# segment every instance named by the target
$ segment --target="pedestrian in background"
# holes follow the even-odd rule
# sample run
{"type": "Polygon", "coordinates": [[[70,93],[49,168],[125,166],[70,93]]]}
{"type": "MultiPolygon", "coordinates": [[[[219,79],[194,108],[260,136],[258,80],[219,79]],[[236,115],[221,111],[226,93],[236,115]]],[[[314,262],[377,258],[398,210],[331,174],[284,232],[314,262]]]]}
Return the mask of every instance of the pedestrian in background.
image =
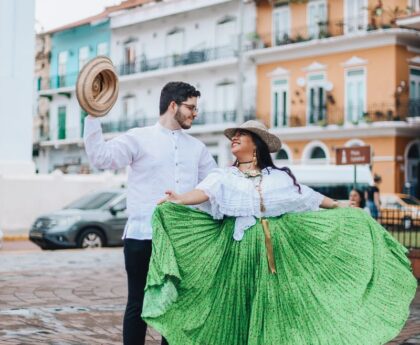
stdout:
{"type": "Polygon", "coordinates": [[[371,214],[371,215],[374,219],[378,219],[380,210],[380,192],[379,185],[380,185],[382,181],[381,176],[380,176],[376,174],[374,176],[374,185],[368,187],[365,193],[365,197],[367,201],[367,205],[371,214]]]}
{"type": "Polygon", "coordinates": [[[364,193],[361,190],[357,189],[352,189],[349,195],[349,205],[352,207],[361,208],[370,214],[370,210],[369,209],[366,205],[366,201],[364,193]]]}

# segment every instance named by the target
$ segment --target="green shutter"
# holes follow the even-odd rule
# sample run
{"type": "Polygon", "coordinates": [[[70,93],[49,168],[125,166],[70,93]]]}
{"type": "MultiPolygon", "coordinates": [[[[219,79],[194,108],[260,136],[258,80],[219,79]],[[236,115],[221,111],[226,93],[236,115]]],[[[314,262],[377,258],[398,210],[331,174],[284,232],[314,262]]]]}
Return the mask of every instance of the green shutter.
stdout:
{"type": "Polygon", "coordinates": [[[84,129],[84,125],[85,117],[88,115],[86,111],[82,110],[81,109],[80,120],[80,129],[81,137],[83,137],[84,129]]]}
{"type": "Polygon", "coordinates": [[[66,107],[64,106],[58,108],[58,139],[65,139],[66,137],[66,107]]]}

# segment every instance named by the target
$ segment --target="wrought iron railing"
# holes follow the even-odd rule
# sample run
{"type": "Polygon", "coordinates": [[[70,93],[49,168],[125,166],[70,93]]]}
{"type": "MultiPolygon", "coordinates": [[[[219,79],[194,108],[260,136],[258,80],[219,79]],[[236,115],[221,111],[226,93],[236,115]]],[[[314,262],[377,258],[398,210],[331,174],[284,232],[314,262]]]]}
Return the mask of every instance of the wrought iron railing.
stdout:
{"type": "Polygon", "coordinates": [[[126,75],[145,72],[173,67],[182,66],[206,62],[224,58],[233,57],[237,55],[237,51],[234,46],[228,45],[230,46],[217,47],[209,49],[200,49],[192,50],[188,52],[180,54],[174,54],[167,56],[156,58],[149,58],[145,55],[138,57],[132,62],[121,64],[118,68],[120,75],[126,75]]]}
{"type": "Polygon", "coordinates": [[[419,211],[385,209],[382,209],[379,216],[378,221],[382,226],[388,230],[391,235],[407,248],[412,249],[420,249],[420,215],[419,211]]]}

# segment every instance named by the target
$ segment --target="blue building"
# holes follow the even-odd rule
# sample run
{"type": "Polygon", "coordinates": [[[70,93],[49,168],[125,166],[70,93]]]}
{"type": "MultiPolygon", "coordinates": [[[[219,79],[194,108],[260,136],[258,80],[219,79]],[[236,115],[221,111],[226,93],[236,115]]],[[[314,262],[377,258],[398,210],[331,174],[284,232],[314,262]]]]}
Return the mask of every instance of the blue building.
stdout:
{"type": "Polygon", "coordinates": [[[80,109],[75,92],[75,85],[79,71],[91,59],[98,55],[110,56],[110,42],[111,38],[110,21],[108,16],[109,10],[107,9],[98,15],[90,17],[48,32],[51,40],[50,62],[48,79],[40,77],[37,82],[39,97],[45,97],[49,99],[49,137],[40,143],[40,157],[36,160],[39,171],[46,172],[59,168],[66,170],[72,166],[80,167],[86,159],[85,155],[81,154],[81,148],[84,118],[86,114],[80,109]],[[64,142],[69,142],[64,151],[54,149],[58,142],[64,142]]]}

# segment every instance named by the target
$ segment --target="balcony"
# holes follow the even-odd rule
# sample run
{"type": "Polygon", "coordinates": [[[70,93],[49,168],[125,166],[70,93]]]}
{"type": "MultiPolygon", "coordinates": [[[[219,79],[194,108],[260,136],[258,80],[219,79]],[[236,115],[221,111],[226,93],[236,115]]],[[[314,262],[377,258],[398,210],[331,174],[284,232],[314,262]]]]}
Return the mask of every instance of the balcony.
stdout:
{"type": "Polygon", "coordinates": [[[370,104],[366,107],[366,111],[353,111],[340,107],[330,105],[326,105],[320,108],[306,111],[292,111],[286,119],[282,118],[277,121],[282,124],[286,123],[286,125],[278,127],[296,127],[315,126],[326,127],[330,125],[342,126],[347,125],[352,125],[367,124],[376,122],[403,121],[409,122],[414,121],[420,121],[420,99],[402,102],[388,103],[378,103],[370,104]]]}
{"type": "Polygon", "coordinates": [[[225,58],[236,57],[237,53],[233,46],[224,46],[208,49],[194,50],[181,54],[175,54],[158,58],[148,58],[144,55],[137,58],[132,62],[120,65],[117,69],[120,75],[127,75],[157,70],[189,65],[207,62],[225,58]]]}
{"type": "MultiPolygon", "coordinates": [[[[196,64],[228,58],[235,57],[237,56],[237,52],[235,48],[231,46],[225,46],[208,49],[194,50],[181,54],[175,54],[158,58],[149,59],[144,55],[137,58],[132,62],[117,66],[117,71],[121,76],[171,68],[196,64]]],[[[38,91],[65,89],[63,92],[67,92],[75,86],[79,72],[75,72],[64,75],[53,75],[49,77],[38,77],[36,80],[38,91]]]]}
{"type": "Polygon", "coordinates": [[[327,20],[318,22],[314,25],[299,26],[292,26],[288,31],[260,32],[253,32],[246,34],[244,38],[245,46],[245,50],[250,50],[267,48],[285,45],[338,36],[348,35],[384,29],[396,28],[398,27],[395,22],[395,18],[385,18],[380,19],[372,18],[367,22],[366,17],[362,15],[354,18],[347,18],[344,20],[327,20]]]}
{"type": "Polygon", "coordinates": [[[132,128],[140,127],[144,127],[154,125],[158,120],[157,116],[152,118],[141,118],[127,119],[115,121],[108,121],[102,123],[102,127],[103,133],[109,133],[124,132],[132,128]]]}
{"type": "Polygon", "coordinates": [[[49,77],[39,77],[37,80],[37,85],[38,91],[42,91],[55,89],[68,88],[73,88],[76,83],[78,75],[78,72],[74,72],[76,73],[72,73],[64,75],[53,75],[49,77]]]}
{"type": "MultiPolygon", "coordinates": [[[[158,121],[158,117],[154,117],[152,118],[138,118],[104,122],[102,124],[102,128],[104,133],[113,133],[124,132],[132,128],[149,126],[153,125],[158,121]]],[[[207,112],[199,113],[193,124],[194,126],[201,125],[210,125],[228,123],[235,123],[237,118],[237,113],[235,109],[230,111],[219,111],[207,112]]],[[[256,118],[254,110],[245,110],[244,113],[244,121],[250,120],[256,118]]]]}

